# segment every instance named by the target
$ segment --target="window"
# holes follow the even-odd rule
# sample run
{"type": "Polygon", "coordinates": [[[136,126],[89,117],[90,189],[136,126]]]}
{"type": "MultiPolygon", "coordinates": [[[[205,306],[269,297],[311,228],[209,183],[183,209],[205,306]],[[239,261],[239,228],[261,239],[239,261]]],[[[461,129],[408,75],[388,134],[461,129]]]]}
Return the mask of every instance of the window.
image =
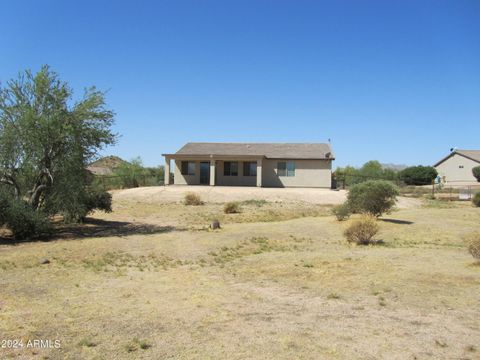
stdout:
{"type": "Polygon", "coordinates": [[[294,177],[295,175],[295,163],[292,161],[288,161],[287,164],[287,176],[290,177],[294,177]]]}
{"type": "Polygon", "coordinates": [[[195,175],[195,162],[189,161],[182,161],[181,164],[181,174],[184,175],[195,175]]]}
{"type": "Polygon", "coordinates": [[[238,162],[234,162],[226,161],[224,163],[224,176],[238,176],[238,162]]]}
{"type": "Polygon", "coordinates": [[[294,161],[287,161],[285,162],[278,162],[277,167],[277,175],[280,176],[294,177],[295,175],[295,165],[294,161]]]}
{"type": "Polygon", "coordinates": [[[244,162],[243,165],[243,175],[246,176],[256,176],[257,174],[257,163],[255,162],[244,162]]]}

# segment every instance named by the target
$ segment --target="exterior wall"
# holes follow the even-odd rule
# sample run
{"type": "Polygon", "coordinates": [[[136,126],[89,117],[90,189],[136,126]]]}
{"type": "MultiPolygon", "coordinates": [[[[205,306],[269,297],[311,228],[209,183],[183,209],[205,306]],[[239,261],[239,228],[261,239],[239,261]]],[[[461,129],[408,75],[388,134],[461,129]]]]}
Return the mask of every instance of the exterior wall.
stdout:
{"type": "Polygon", "coordinates": [[[331,181],[332,173],[331,169],[332,165],[332,160],[293,160],[295,162],[295,176],[291,177],[281,176],[277,176],[277,163],[283,161],[292,161],[292,160],[274,159],[263,159],[263,187],[310,187],[331,188],[331,181]]]}
{"type": "Polygon", "coordinates": [[[238,161],[238,176],[224,176],[224,161],[219,161],[219,159],[216,163],[216,185],[223,186],[256,186],[256,176],[243,176],[243,161],[238,161]]]}
{"type": "MultiPolygon", "coordinates": [[[[174,184],[177,185],[199,185],[200,183],[200,162],[202,162],[198,160],[194,161],[195,163],[195,174],[193,175],[182,175],[181,172],[181,160],[175,160],[174,163],[174,184]]],[[[204,161],[210,161],[208,160],[201,160],[204,161]]]]}
{"type": "MultiPolygon", "coordinates": [[[[215,185],[224,186],[256,186],[256,176],[243,176],[243,161],[238,161],[238,176],[224,176],[224,160],[216,160],[216,168],[215,185]]],[[[181,175],[181,162],[186,160],[174,160],[174,185],[200,185],[200,162],[210,162],[209,158],[204,160],[190,160],[195,162],[195,175],[181,175]]],[[[236,159],[231,161],[237,161],[236,159]]],[[[247,161],[253,161],[252,159],[247,161]]]]}
{"type": "Polygon", "coordinates": [[[439,165],[435,167],[437,171],[442,178],[442,182],[450,183],[455,182],[477,182],[476,178],[472,175],[472,168],[480,165],[480,163],[467,158],[458,154],[454,154],[439,165]],[[464,168],[460,168],[461,165],[464,168]]]}
{"type": "MultiPolygon", "coordinates": [[[[332,160],[295,160],[273,159],[263,159],[262,164],[262,187],[310,187],[331,188],[332,166],[332,160]],[[295,176],[291,177],[281,176],[277,176],[277,163],[281,161],[295,161],[295,176]]],[[[222,186],[256,186],[257,176],[243,176],[243,161],[239,160],[238,176],[224,176],[224,160],[216,160],[216,167],[215,185],[222,186]]],[[[174,185],[200,185],[200,162],[209,161],[210,160],[195,160],[195,175],[181,175],[181,160],[174,160],[174,185]]]]}

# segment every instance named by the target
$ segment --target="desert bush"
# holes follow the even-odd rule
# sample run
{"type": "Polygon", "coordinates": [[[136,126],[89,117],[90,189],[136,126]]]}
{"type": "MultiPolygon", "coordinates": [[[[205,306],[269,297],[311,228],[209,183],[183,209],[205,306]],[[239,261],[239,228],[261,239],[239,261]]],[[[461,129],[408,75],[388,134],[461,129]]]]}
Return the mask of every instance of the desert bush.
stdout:
{"type": "Polygon", "coordinates": [[[111,194],[103,190],[91,189],[85,189],[81,197],[70,198],[69,205],[65,205],[57,212],[62,215],[65,223],[72,223],[83,222],[87,216],[94,211],[97,210],[103,211],[107,213],[112,212],[112,199],[111,194]]]}
{"type": "Polygon", "coordinates": [[[4,225],[6,223],[7,217],[7,212],[10,205],[13,199],[13,195],[12,197],[5,189],[1,188],[0,189],[0,226],[4,225]]]}
{"type": "Polygon", "coordinates": [[[478,182],[480,182],[480,166],[477,166],[473,168],[472,171],[473,176],[477,179],[478,182]]]}
{"type": "Polygon", "coordinates": [[[93,191],[88,193],[86,204],[87,206],[87,211],[90,212],[94,210],[99,210],[103,211],[107,213],[112,212],[112,198],[111,194],[105,191],[93,191]]]}
{"type": "Polygon", "coordinates": [[[257,207],[262,207],[262,206],[267,204],[267,201],[264,199],[250,199],[248,200],[242,201],[241,204],[246,205],[253,205],[257,207]]]}
{"type": "Polygon", "coordinates": [[[375,243],[374,236],[379,232],[379,226],[377,222],[376,217],[371,215],[365,215],[360,219],[356,220],[344,231],[344,235],[348,242],[364,245],[375,243]]]}
{"type": "Polygon", "coordinates": [[[480,260],[480,233],[477,232],[472,234],[467,237],[467,246],[468,250],[473,257],[480,260]]]}
{"type": "Polygon", "coordinates": [[[239,203],[237,202],[229,202],[224,205],[224,213],[228,214],[239,213],[241,212],[241,208],[239,203]]]}
{"type": "Polygon", "coordinates": [[[36,211],[28,204],[21,200],[14,199],[10,204],[5,214],[5,223],[12,232],[15,238],[20,240],[44,237],[51,235],[52,230],[52,226],[47,216],[42,211],[36,211]]]}
{"type": "Polygon", "coordinates": [[[350,216],[351,214],[350,209],[347,202],[344,203],[333,207],[332,209],[332,213],[336,218],[338,221],[342,221],[347,220],[350,216]]]}
{"type": "Polygon", "coordinates": [[[32,207],[22,200],[14,198],[14,195],[4,189],[0,189],[0,226],[6,225],[12,232],[15,238],[20,240],[37,238],[47,236],[51,234],[52,228],[51,224],[47,216],[42,211],[35,211],[32,207]]]}
{"type": "Polygon", "coordinates": [[[378,217],[392,209],[396,201],[396,197],[399,193],[398,188],[389,181],[381,180],[371,180],[352,186],[349,191],[347,201],[348,207],[352,213],[367,213],[378,217]]]}
{"type": "Polygon", "coordinates": [[[408,185],[427,185],[431,184],[433,180],[437,177],[438,173],[437,173],[436,169],[430,166],[413,166],[404,169],[400,171],[398,175],[400,179],[408,185]]]}
{"type": "Polygon", "coordinates": [[[480,207],[480,192],[477,192],[474,196],[472,200],[472,202],[476,207],[480,207]]]}
{"type": "Polygon", "coordinates": [[[203,201],[201,199],[200,195],[196,193],[192,192],[189,192],[185,194],[184,200],[184,204],[187,205],[192,205],[194,206],[203,205],[203,201]]]}

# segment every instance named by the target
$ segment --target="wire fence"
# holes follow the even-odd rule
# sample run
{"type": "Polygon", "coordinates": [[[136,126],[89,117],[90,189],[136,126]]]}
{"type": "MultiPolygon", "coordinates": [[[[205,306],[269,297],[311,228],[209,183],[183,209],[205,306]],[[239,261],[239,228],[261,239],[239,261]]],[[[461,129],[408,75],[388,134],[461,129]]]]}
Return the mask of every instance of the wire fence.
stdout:
{"type": "Polygon", "coordinates": [[[347,189],[352,186],[369,180],[384,180],[389,181],[398,186],[401,195],[413,197],[423,197],[427,196],[444,200],[472,200],[476,193],[480,191],[480,185],[460,185],[445,184],[440,182],[434,181],[417,182],[416,185],[410,185],[397,178],[392,178],[375,176],[371,176],[355,174],[334,174],[333,176],[332,187],[338,189],[347,189]]]}
{"type": "MultiPolygon", "coordinates": [[[[399,187],[403,187],[410,186],[403,181],[397,178],[389,177],[384,177],[368,175],[352,174],[339,174],[341,175],[334,174],[333,177],[334,188],[340,188],[345,189],[353,185],[361,183],[366,181],[373,180],[384,180],[389,181],[393,183],[399,187]]],[[[418,181],[416,186],[422,186],[431,185],[434,183],[431,181],[426,181],[423,183],[418,181]]]]}

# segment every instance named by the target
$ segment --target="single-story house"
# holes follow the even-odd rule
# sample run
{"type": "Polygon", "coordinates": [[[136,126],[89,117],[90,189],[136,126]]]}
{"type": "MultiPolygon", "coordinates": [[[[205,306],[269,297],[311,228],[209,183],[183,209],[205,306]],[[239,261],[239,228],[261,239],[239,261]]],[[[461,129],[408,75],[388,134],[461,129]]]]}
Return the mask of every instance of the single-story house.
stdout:
{"type": "Polygon", "coordinates": [[[436,163],[434,166],[438,173],[443,183],[454,184],[460,185],[474,182],[478,182],[473,175],[472,170],[475,167],[480,166],[480,150],[461,150],[453,149],[451,153],[436,163]]]}
{"type": "MultiPolygon", "coordinates": [[[[334,157],[330,144],[318,143],[198,143],[192,142],[185,145],[174,154],[162,154],[165,158],[165,174],[170,172],[170,161],[174,159],[174,185],[202,185],[277,187],[309,187],[330,188],[332,179],[332,163],[334,157]]],[[[165,183],[169,184],[168,177],[165,183]]]]}

